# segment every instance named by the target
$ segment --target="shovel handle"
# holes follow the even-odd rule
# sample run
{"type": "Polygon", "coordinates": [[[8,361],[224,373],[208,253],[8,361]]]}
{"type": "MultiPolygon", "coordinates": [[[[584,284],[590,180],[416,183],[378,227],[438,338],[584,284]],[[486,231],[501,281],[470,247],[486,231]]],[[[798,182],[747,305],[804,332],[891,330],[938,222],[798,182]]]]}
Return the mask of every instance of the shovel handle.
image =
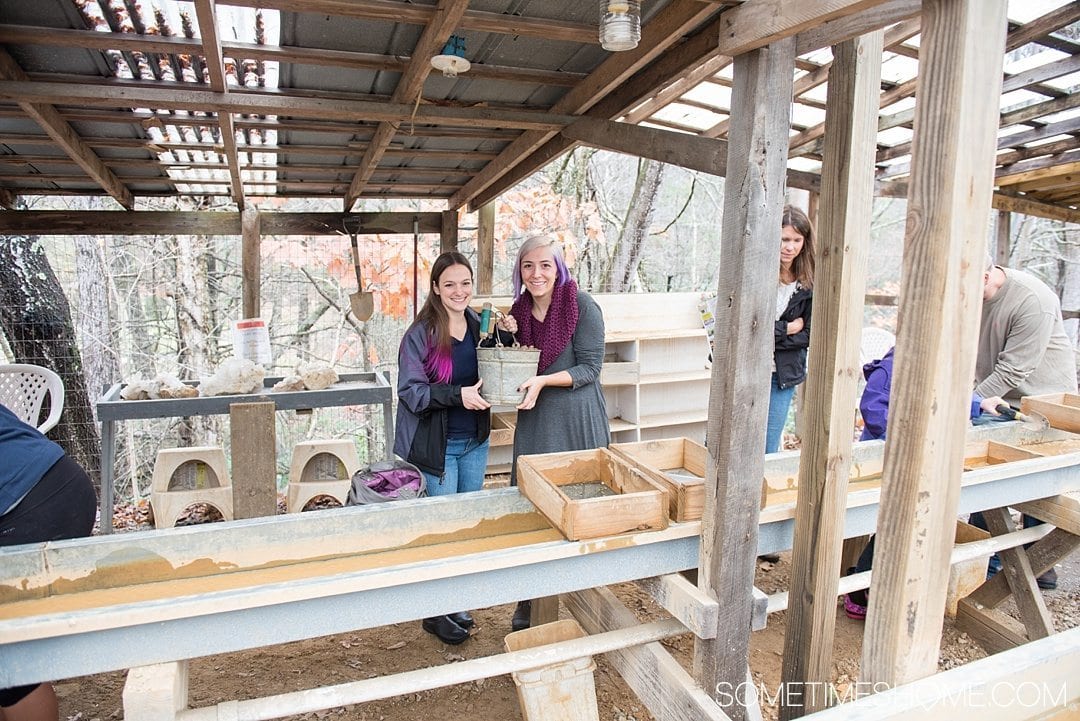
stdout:
{"type": "Polygon", "coordinates": [[[362,292],[363,288],[357,234],[355,231],[350,231],[351,250],[354,268],[358,286],[358,292],[362,292]]]}
{"type": "Polygon", "coordinates": [[[1018,411],[1007,404],[998,404],[995,408],[996,412],[1009,420],[1016,420],[1019,414],[1018,411]]]}

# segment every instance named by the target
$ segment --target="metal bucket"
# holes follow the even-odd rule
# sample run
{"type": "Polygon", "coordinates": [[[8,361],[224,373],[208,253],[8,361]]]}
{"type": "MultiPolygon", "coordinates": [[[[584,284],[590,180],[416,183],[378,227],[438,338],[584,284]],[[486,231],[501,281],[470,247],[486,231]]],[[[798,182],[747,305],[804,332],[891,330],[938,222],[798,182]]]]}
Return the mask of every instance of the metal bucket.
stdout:
{"type": "Polygon", "coordinates": [[[497,346],[478,348],[477,353],[479,377],[483,382],[480,388],[480,395],[492,405],[518,405],[523,399],[525,394],[516,390],[521,383],[536,375],[540,353],[540,349],[497,346]]]}

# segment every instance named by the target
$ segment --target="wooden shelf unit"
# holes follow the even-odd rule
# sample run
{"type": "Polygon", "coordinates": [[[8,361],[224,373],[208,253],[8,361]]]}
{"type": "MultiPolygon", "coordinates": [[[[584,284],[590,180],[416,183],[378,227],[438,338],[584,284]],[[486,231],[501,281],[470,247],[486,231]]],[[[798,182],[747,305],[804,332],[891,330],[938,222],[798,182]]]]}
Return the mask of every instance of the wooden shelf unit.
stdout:
{"type": "MultiPolygon", "coordinates": [[[[605,360],[601,375],[613,444],[665,438],[685,437],[704,443],[711,372],[708,361],[709,349],[699,310],[700,293],[626,293],[622,294],[591,294],[603,311],[605,322],[605,360]]],[[[474,298],[474,306],[479,308],[486,300],[506,312],[512,303],[509,297],[474,298]]],[[[507,464],[506,452],[489,455],[489,473],[507,464]]]]}

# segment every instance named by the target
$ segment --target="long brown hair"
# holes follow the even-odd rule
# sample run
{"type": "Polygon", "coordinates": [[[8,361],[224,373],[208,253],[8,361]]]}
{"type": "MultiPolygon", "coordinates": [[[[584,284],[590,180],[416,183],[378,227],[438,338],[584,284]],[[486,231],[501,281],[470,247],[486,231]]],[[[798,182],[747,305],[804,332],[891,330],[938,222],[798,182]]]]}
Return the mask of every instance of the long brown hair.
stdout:
{"type": "Polygon", "coordinates": [[[801,252],[793,259],[791,270],[800,286],[807,289],[812,289],[814,278],[815,248],[815,233],[813,225],[805,212],[796,206],[784,205],[781,227],[790,226],[804,238],[804,245],[801,252]]]}
{"type": "Polygon", "coordinates": [[[430,380],[444,383],[449,381],[452,375],[452,348],[448,314],[439,296],[435,291],[443,273],[448,269],[456,265],[466,266],[472,278],[473,270],[467,258],[459,252],[449,251],[439,255],[433,263],[430,274],[430,283],[428,295],[415,320],[413,325],[422,324],[427,330],[427,348],[424,361],[424,366],[430,380]]]}

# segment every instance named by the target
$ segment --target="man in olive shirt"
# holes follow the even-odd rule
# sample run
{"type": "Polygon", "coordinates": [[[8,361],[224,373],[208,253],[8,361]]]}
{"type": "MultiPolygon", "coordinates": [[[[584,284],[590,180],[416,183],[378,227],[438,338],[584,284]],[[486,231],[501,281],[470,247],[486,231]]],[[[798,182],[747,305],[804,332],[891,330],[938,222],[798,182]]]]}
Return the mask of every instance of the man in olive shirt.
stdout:
{"type": "MultiPolygon", "coordinates": [[[[983,306],[977,355],[975,393],[983,397],[1001,396],[1018,409],[1021,397],[1053,393],[1077,393],[1076,358],[1072,343],[1064,331],[1060,302],[1056,294],[1039,279],[1025,272],[994,265],[991,260],[984,275],[983,306]]],[[[1056,570],[1052,568],[1037,579],[1039,587],[1049,589],[1057,588],[1056,570]]],[[[991,574],[1001,567],[996,555],[991,561],[991,574]]],[[[1041,522],[1024,515],[1025,528],[1041,522]]],[[[980,514],[973,514],[972,523],[984,528],[980,514]]]]}

